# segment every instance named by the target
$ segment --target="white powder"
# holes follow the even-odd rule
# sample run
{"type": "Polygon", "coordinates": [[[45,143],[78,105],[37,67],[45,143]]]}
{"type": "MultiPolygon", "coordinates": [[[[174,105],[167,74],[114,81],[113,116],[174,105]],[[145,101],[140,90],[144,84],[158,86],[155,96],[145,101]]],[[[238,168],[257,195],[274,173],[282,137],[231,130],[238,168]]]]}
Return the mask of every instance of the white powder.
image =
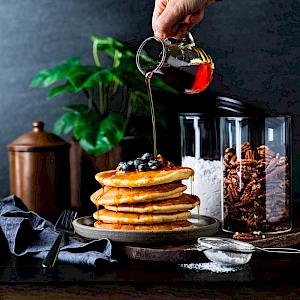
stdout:
{"type": "MultiPolygon", "coordinates": [[[[196,195],[200,198],[200,214],[203,215],[218,218],[216,219],[221,220],[221,164],[220,160],[216,160],[212,161],[203,159],[198,159],[194,157],[188,156],[182,157],[182,166],[193,168],[195,172],[193,185],[191,186],[191,180],[183,180],[183,184],[187,185],[186,193],[192,193],[196,195]]],[[[198,214],[197,207],[192,210],[192,213],[198,214]]]]}
{"type": "Polygon", "coordinates": [[[248,267],[247,265],[235,266],[226,265],[215,262],[208,262],[204,263],[198,263],[184,264],[178,265],[181,267],[185,269],[200,271],[205,270],[205,271],[209,271],[213,273],[223,273],[236,272],[242,270],[248,269],[248,267]]]}
{"type": "Polygon", "coordinates": [[[206,257],[211,260],[211,261],[229,265],[241,265],[247,263],[250,259],[252,255],[251,253],[249,254],[230,252],[225,251],[207,250],[205,253],[206,257]]]}
{"type": "Polygon", "coordinates": [[[224,243],[222,240],[212,241],[208,242],[212,245],[214,245],[214,244],[218,247],[223,247],[228,250],[228,251],[224,251],[215,249],[210,249],[204,246],[204,248],[201,244],[196,245],[196,249],[202,252],[202,250],[204,254],[210,261],[221,264],[228,265],[232,266],[243,265],[249,262],[252,256],[252,253],[234,252],[235,249],[236,251],[238,248],[236,244],[231,244],[225,241],[224,243]],[[229,251],[230,250],[234,250],[233,251],[229,251]]]}
{"type": "MultiPolygon", "coordinates": [[[[235,272],[248,269],[250,267],[245,263],[249,262],[252,255],[251,253],[249,254],[230,252],[215,250],[208,249],[197,244],[197,249],[200,251],[207,249],[204,253],[205,255],[211,262],[200,263],[180,264],[179,266],[185,269],[200,271],[204,270],[209,271],[215,273],[224,273],[235,272]]],[[[222,242],[219,241],[219,246],[222,246],[222,242]]],[[[228,247],[231,245],[225,244],[223,245],[228,247]]],[[[236,249],[236,246],[231,248],[236,249]]]]}

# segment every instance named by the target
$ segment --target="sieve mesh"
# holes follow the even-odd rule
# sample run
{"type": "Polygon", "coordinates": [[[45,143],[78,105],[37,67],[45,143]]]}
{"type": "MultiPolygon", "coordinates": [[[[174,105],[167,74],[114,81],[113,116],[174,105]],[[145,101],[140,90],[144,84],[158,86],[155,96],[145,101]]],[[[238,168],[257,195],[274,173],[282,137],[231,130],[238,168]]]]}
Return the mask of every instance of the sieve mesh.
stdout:
{"type": "Polygon", "coordinates": [[[204,251],[205,256],[211,261],[216,262],[223,264],[230,265],[239,265],[246,264],[250,260],[252,256],[252,252],[255,252],[255,247],[250,244],[230,239],[216,238],[198,238],[198,244],[199,250],[204,251]]]}
{"type": "Polygon", "coordinates": [[[243,252],[247,253],[251,252],[251,253],[255,251],[255,247],[253,245],[243,242],[237,241],[232,239],[220,238],[199,238],[198,241],[198,245],[211,249],[218,250],[235,252],[239,252],[243,253],[243,252]]]}
{"type": "Polygon", "coordinates": [[[201,237],[203,238],[198,238],[198,242],[197,247],[199,251],[203,251],[206,257],[215,262],[226,264],[244,264],[248,262],[251,258],[253,252],[257,250],[274,253],[291,254],[299,254],[300,250],[292,248],[267,248],[255,247],[248,243],[226,238],[217,238],[211,237],[205,238],[201,237]]]}

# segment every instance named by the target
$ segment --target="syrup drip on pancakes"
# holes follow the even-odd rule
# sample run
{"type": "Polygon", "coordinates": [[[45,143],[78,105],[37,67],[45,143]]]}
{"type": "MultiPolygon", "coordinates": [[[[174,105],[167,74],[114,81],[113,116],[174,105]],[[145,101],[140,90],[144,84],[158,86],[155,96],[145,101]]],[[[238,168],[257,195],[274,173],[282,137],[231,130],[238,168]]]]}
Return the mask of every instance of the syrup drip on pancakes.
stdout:
{"type": "MultiPolygon", "coordinates": [[[[190,168],[176,166],[172,163],[166,160],[160,155],[154,156],[148,153],[146,153],[140,157],[126,162],[120,162],[115,170],[111,170],[100,172],[95,176],[96,180],[102,185],[103,188],[91,195],[91,200],[96,204],[97,210],[93,215],[96,220],[94,226],[101,228],[109,228],[109,225],[105,226],[102,224],[118,224],[122,228],[127,225],[131,228],[142,228],[141,225],[145,225],[148,229],[151,224],[166,224],[163,226],[153,226],[153,228],[158,228],[181,229],[175,223],[179,221],[187,221],[190,225],[185,224],[184,228],[189,228],[194,225],[187,220],[190,215],[189,210],[200,204],[200,200],[197,196],[185,194],[186,186],[181,183],[181,180],[191,178],[191,184],[193,184],[193,179],[194,171],[190,168]]],[[[116,228],[116,226],[110,226],[116,228]]]]}

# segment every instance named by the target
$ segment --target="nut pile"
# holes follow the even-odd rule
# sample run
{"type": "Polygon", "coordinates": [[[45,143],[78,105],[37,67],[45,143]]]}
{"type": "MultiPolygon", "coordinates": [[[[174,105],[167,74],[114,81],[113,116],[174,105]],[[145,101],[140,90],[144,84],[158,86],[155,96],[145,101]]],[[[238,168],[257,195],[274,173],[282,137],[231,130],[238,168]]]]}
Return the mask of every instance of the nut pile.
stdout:
{"type": "Polygon", "coordinates": [[[132,171],[144,171],[155,170],[157,169],[165,166],[170,167],[174,167],[174,164],[164,159],[160,154],[155,157],[151,154],[150,153],[146,153],[139,157],[133,160],[130,160],[126,162],[120,162],[117,167],[117,171],[121,172],[132,171]]]}
{"type": "Polygon", "coordinates": [[[290,186],[289,165],[288,158],[272,151],[268,146],[262,145],[255,150],[251,146],[250,142],[245,142],[241,147],[241,159],[237,161],[236,148],[227,148],[224,156],[223,179],[224,229],[229,231],[250,232],[256,231],[271,232],[289,230],[291,221],[290,208],[291,203],[290,194],[290,186]]]}

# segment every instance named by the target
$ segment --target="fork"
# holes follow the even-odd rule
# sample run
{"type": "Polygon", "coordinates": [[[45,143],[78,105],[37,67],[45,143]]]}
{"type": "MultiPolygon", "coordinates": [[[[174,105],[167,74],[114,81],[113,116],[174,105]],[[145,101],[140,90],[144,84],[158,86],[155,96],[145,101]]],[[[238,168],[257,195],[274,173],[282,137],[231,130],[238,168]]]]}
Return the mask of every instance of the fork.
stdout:
{"type": "Polygon", "coordinates": [[[74,230],[72,222],[77,218],[77,212],[73,210],[67,209],[62,212],[55,225],[55,230],[60,233],[59,234],[48,253],[45,259],[44,259],[42,263],[42,267],[47,268],[52,268],[54,265],[60,249],[61,242],[66,233],[71,235],[74,234],[74,230]]]}

